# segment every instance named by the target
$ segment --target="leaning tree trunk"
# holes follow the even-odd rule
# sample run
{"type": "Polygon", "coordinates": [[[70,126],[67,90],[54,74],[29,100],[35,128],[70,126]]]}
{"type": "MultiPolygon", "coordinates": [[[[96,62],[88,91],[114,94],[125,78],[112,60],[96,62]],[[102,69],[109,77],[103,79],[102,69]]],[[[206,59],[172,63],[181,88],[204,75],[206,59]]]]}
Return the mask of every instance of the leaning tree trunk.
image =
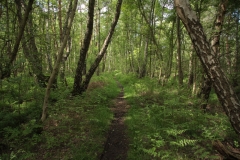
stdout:
{"type": "Polygon", "coordinates": [[[91,66],[87,73],[85,78],[81,85],[80,90],[81,91],[80,94],[85,91],[86,91],[87,88],[91,79],[91,78],[96,70],[98,66],[105,54],[112,37],[116,26],[120,15],[121,11],[122,0],[118,0],[115,13],[115,17],[111,25],[111,27],[108,34],[100,51],[94,62],[91,66]]]}
{"type": "MultiPolygon", "coordinates": [[[[25,28],[26,28],[23,36],[22,37],[22,44],[23,52],[30,65],[33,72],[36,76],[37,82],[41,87],[45,87],[49,77],[44,75],[42,71],[42,61],[35,42],[35,39],[33,31],[33,27],[32,12],[28,14],[30,15],[29,16],[28,21],[25,28]],[[29,39],[29,41],[26,40],[29,39]]],[[[18,6],[17,11],[17,15],[19,23],[19,24],[23,23],[23,20],[21,12],[22,12],[22,8],[18,6]]],[[[19,1],[19,3],[24,3],[20,1],[19,1]]]]}
{"type": "Polygon", "coordinates": [[[72,94],[75,95],[81,94],[83,92],[81,88],[81,87],[83,72],[86,66],[86,58],[88,50],[90,45],[93,29],[94,11],[95,0],[89,0],[88,11],[88,17],[87,30],[85,34],[83,45],[80,51],[80,55],[75,75],[73,89],[72,94]]]}
{"type": "Polygon", "coordinates": [[[207,39],[207,38],[203,30],[203,28],[197,17],[195,12],[191,8],[188,0],[174,0],[175,4],[176,10],[184,25],[189,35],[194,46],[196,52],[201,62],[208,77],[212,83],[219,100],[223,106],[224,110],[229,118],[230,122],[236,133],[240,135],[240,102],[233,90],[233,88],[230,84],[229,81],[222,70],[213,50],[212,51],[211,46],[207,39]]]}
{"type": "MultiPolygon", "coordinates": [[[[217,58],[218,58],[220,53],[219,54],[220,37],[222,29],[224,18],[224,17],[226,13],[226,8],[228,0],[222,0],[219,6],[218,12],[214,23],[214,29],[213,34],[211,37],[211,47],[216,57],[217,58]]],[[[207,76],[208,75],[203,75],[203,81],[199,95],[203,100],[204,101],[201,107],[204,109],[206,109],[210,94],[212,86],[212,82],[211,81],[207,76]]]]}
{"type": "Polygon", "coordinates": [[[49,98],[52,84],[53,84],[56,77],[58,73],[60,64],[62,60],[63,54],[64,49],[67,43],[68,38],[70,34],[71,28],[75,14],[77,6],[78,0],[73,0],[75,1],[71,3],[70,2],[68,13],[66,18],[70,20],[65,22],[65,30],[63,38],[63,40],[59,49],[58,48],[57,60],[55,63],[54,67],[53,72],[52,72],[48,82],[45,94],[43,105],[43,107],[41,121],[43,121],[46,119],[47,113],[48,98],[49,98]],[[71,4],[73,3],[73,5],[71,4]]]}
{"type": "MultiPolygon", "coordinates": [[[[32,9],[32,7],[34,0],[29,0],[27,7],[25,11],[24,16],[22,22],[19,26],[19,30],[17,35],[15,41],[13,48],[13,50],[9,53],[9,59],[6,63],[4,67],[4,69],[1,65],[0,72],[0,79],[2,79],[10,77],[11,73],[11,67],[14,60],[16,59],[17,55],[17,54],[21,40],[24,33],[24,30],[28,20],[29,15],[32,9]]],[[[19,0],[15,0],[17,7],[21,7],[21,2],[19,0]]]]}

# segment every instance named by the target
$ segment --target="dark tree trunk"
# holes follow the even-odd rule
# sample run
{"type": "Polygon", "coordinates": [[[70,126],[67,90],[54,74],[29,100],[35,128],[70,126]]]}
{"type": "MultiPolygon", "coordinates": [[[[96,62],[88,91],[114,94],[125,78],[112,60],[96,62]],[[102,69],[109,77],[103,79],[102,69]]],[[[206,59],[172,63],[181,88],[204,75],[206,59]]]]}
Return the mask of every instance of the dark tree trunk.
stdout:
{"type": "Polygon", "coordinates": [[[70,35],[69,37],[66,49],[66,54],[63,55],[60,69],[60,81],[67,86],[67,82],[65,77],[66,63],[67,60],[71,52],[71,40],[72,42],[70,35]]]}
{"type": "Polygon", "coordinates": [[[207,76],[205,73],[203,76],[203,81],[201,85],[202,85],[201,88],[201,90],[198,96],[199,97],[203,100],[202,105],[201,103],[201,108],[205,110],[207,106],[211,90],[212,86],[212,82],[211,81],[207,76]]]}
{"type": "Polygon", "coordinates": [[[170,34],[170,38],[169,49],[170,47],[169,52],[169,57],[167,63],[167,70],[165,71],[166,73],[165,72],[165,77],[167,80],[170,76],[172,72],[172,65],[173,59],[174,45],[174,41],[173,43],[174,38],[174,34],[175,20],[174,22],[173,20],[171,29],[170,34]]]}
{"type": "Polygon", "coordinates": [[[193,64],[193,59],[194,61],[193,54],[193,50],[194,50],[193,48],[190,54],[189,63],[189,70],[188,83],[188,87],[191,88],[193,84],[194,80],[193,64]]]}
{"type": "Polygon", "coordinates": [[[106,64],[107,54],[105,54],[103,58],[102,65],[102,70],[101,71],[102,73],[105,72],[106,64]]]}
{"type": "MultiPolygon", "coordinates": [[[[33,32],[33,28],[32,13],[29,13],[29,16],[28,21],[25,28],[25,33],[22,37],[22,44],[23,52],[30,65],[34,75],[36,75],[37,83],[38,83],[40,87],[46,87],[46,83],[48,82],[49,77],[45,76],[42,71],[42,61],[40,56],[41,56],[36,45],[35,40],[34,34],[33,32]]],[[[21,12],[21,7],[18,7],[17,10],[18,10],[17,13],[19,24],[23,23],[22,20],[23,20],[21,12]]],[[[22,3],[24,5],[20,0],[19,3],[22,3]]]]}
{"type": "MultiPolygon", "coordinates": [[[[29,15],[32,9],[32,7],[34,0],[29,0],[27,7],[25,11],[24,16],[22,22],[19,26],[19,31],[16,37],[14,47],[13,45],[13,49],[9,54],[9,59],[6,63],[4,67],[4,65],[1,65],[0,72],[0,79],[2,79],[10,77],[11,73],[11,67],[13,62],[16,58],[19,47],[22,37],[24,33],[24,30],[28,20],[29,15]]],[[[15,2],[17,6],[17,8],[21,7],[21,2],[19,0],[15,0],[15,2]]]]}
{"type": "Polygon", "coordinates": [[[144,55],[142,64],[139,65],[141,65],[140,68],[139,74],[139,78],[142,78],[146,76],[147,67],[148,53],[148,49],[149,37],[146,38],[146,39],[144,51],[144,55]]]}
{"type": "Polygon", "coordinates": [[[74,80],[74,84],[72,94],[75,95],[81,94],[84,91],[81,86],[82,80],[83,72],[86,66],[85,64],[87,53],[90,45],[93,29],[94,12],[95,0],[89,0],[88,13],[88,19],[87,30],[85,34],[84,41],[82,47],[80,51],[80,57],[78,62],[76,71],[74,80]]]}
{"type": "Polygon", "coordinates": [[[182,64],[181,47],[181,32],[180,23],[180,19],[177,15],[176,17],[177,31],[177,62],[178,74],[178,78],[179,86],[182,86],[183,84],[183,77],[182,64]]]}
{"type": "Polygon", "coordinates": [[[85,91],[86,91],[87,88],[91,79],[91,78],[96,70],[105,54],[112,37],[116,26],[120,15],[121,11],[122,0],[118,0],[116,8],[115,16],[108,34],[100,51],[94,62],[91,66],[87,73],[85,78],[80,87],[80,91],[82,91],[78,94],[80,94],[85,91]]]}
{"type": "Polygon", "coordinates": [[[195,12],[190,8],[189,0],[174,0],[177,12],[182,21],[186,28],[194,46],[196,52],[201,62],[208,77],[211,81],[219,100],[221,103],[233,127],[237,134],[240,134],[240,102],[236,94],[234,93],[233,88],[230,84],[229,80],[228,80],[220,66],[218,60],[217,60],[214,52],[211,48],[210,44],[207,40],[207,38],[203,30],[203,28],[197,17],[195,12]]]}

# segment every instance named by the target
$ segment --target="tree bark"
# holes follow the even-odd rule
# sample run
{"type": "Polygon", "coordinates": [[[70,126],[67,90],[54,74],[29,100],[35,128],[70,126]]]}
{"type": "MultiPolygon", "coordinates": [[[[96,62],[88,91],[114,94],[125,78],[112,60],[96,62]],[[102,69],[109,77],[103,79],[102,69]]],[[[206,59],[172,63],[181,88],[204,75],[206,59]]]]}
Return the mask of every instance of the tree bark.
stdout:
{"type": "Polygon", "coordinates": [[[235,33],[236,37],[235,36],[236,40],[236,48],[235,57],[236,61],[234,65],[234,72],[233,83],[234,87],[238,87],[240,84],[239,76],[240,72],[239,73],[240,63],[240,51],[239,38],[240,40],[239,35],[239,23],[240,9],[238,9],[236,15],[237,13],[236,20],[236,35],[235,33]]]}
{"type": "Polygon", "coordinates": [[[217,57],[218,56],[219,56],[220,37],[221,33],[224,20],[224,19],[226,12],[228,0],[221,0],[221,2],[219,6],[218,12],[216,16],[216,18],[214,24],[214,31],[212,36],[211,37],[211,46],[213,50],[217,57]]]}
{"type": "Polygon", "coordinates": [[[82,90],[81,87],[83,72],[85,65],[84,66],[86,59],[87,53],[90,45],[93,29],[94,12],[95,0],[89,0],[88,11],[88,17],[87,30],[85,34],[83,45],[80,51],[80,57],[78,62],[77,67],[75,74],[74,83],[72,94],[75,95],[81,94],[82,90]]]}
{"type": "MultiPolygon", "coordinates": [[[[96,19],[97,23],[96,21],[97,25],[97,32],[96,30],[97,34],[97,42],[98,54],[100,52],[101,46],[101,21],[100,23],[101,15],[101,10],[99,5],[99,1],[101,0],[98,0],[98,19],[96,19]]],[[[100,67],[98,67],[97,70],[97,76],[101,75],[100,74],[100,67]]]]}
{"type": "Polygon", "coordinates": [[[71,46],[72,42],[70,41],[72,41],[70,35],[67,43],[66,52],[67,53],[63,55],[60,69],[60,81],[67,86],[67,82],[65,77],[66,63],[67,60],[71,52],[71,46]]]}
{"type": "Polygon", "coordinates": [[[80,87],[80,91],[79,94],[80,94],[85,91],[86,91],[87,88],[91,79],[91,78],[96,70],[98,66],[105,54],[112,37],[114,32],[114,30],[117,24],[121,11],[122,0],[118,0],[115,13],[115,16],[108,34],[100,51],[97,56],[94,62],[91,66],[87,73],[85,78],[80,87]]]}
{"type": "Polygon", "coordinates": [[[177,62],[178,74],[178,78],[179,86],[182,86],[183,84],[183,75],[182,66],[182,62],[181,47],[181,32],[180,23],[180,19],[177,15],[176,18],[176,22],[177,26],[176,24],[177,30],[177,62]]]}
{"type": "Polygon", "coordinates": [[[46,23],[47,28],[46,39],[47,43],[48,43],[46,47],[47,47],[46,50],[47,54],[46,52],[46,55],[48,66],[48,68],[50,71],[51,74],[53,70],[52,60],[51,53],[51,47],[52,49],[51,44],[50,32],[49,31],[51,26],[50,11],[50,0],[48,0],[47,3],[47,16],[48,14],[47,19],[47,25],[46,23]]]}
{"type": "Polygon", "coordinates": [[[170,38],[169,45],[170,50],[169,48],[169,54],[167,64],[167,68],[165,72],[165,78],[167,79],[171,76],[172,70],[173,55],[174,49],[174,41],[173,43],[174,38],[174,34],[175,20],[174,22],[173,20],[171,29],[170,33],[170,37],[168,38],[170,38]]]}
{"type": "Polygon", "coordinates": [[[193,53],[194,49],[192,49],[190,53],[189,62],[189,68],[188,83],[188,87],[191,88],[193,84],[194,79],[193,64],[193,59],[194,61],[193,57],[193,53]]]}
{"type": "Polygon", "coordinates": [[[61,0],[58,0],[58,12],[59,26],[60,39],[60,43],[61,43],[63,39],[63,35],[62,20],[62,4],[61,0]]]}
{"type": "Polygon", "coordinates": [[[58,48],[57,56],[57,60],[55,63],[54,67],[53,72],[52,72],[48,82],[46,90],[44,99],[43,106],[41,121],[43,121],[46,119],[47,115],[47,113],[48,99],[50,95],[51,87],[58,73],[60,64],[62,60],[63,52],[70,34],[71,28],[75,14],[77,6],[78,0],[74,0],[74,2],[71,2],[69,6],[69,10],[66,19],[70,18],[69,19],[69,21],[66,21],[65,26],[65,30],[63,38],[63,40],[59,49],[58,48]]]}
{"type": "MultiPolygon", "coordinates": [[[[222,0],[219,6],[218,12],[214,23],[214,27],[213,36],[212,34],[210,41],[211,39],[211,47],[216,58],[218,59],[220,53],[219,52],[220,41],[220,37],[224,20],[224,17],[226,13],[226,8],[228,0],[222,0]]],[[[203,100],[202,108],[205,109],[207,109],[206,108],[209,98],[212,86],[212,83],[210,79],[206,77],[208,76],[207,75],[203,75],[203,81],[199,95],[203,100]]]]}
{"type": "Polygon", "coordinates": [[[219,100],[221,103],[236,133],[240,135],[240,102],[228,80],[220,66],[218,61],[215,56],[215,54],[211,47],[210,43],[208,42],[202,26],[197,17],[195,12],[191,8],[188,0],[174,0],[175,4],[176,10],[184,25],[191,39],[198,57],[200,60],[208,77],[212,83],[219,100]]]}

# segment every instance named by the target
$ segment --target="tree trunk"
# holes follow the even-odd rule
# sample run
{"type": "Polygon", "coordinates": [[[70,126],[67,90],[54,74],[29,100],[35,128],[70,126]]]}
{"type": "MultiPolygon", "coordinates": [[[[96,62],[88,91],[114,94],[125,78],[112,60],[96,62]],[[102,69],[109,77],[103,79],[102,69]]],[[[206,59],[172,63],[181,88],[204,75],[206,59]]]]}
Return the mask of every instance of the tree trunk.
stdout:
{"type": "Polygon", "coordinates": [[[226,62],[225,60],[226,65],[226,69],[229,74],[232,75],[232,66],[231,57],[230,53],[231,53],[230,49],[230,45],[228,41],[228,38],[230,37],[226,36],[225,44],[225,48],[226,60],[225,58],[226,62]]]}
{"type": "Polygon", "coordinates": [[[214,141],[213,144],[213,148],[217,150],[220,154],[224,156],[226,158],[223,160],[239,160],[240,158],[240,153],[239,149],[236,149],[232,147],[229,143],[224,143],[224,144],[218,140],[216,141],[214,141]]]}
{"type": "Polygon", "coordinates": [[[43,105],[43,109],[42,114],[41,121],[43,121],[46,119],[47,113],[48,99],[50,95],[51,87],[54,81],[57,76],[59,69],[60,64],[62,60],[63,54],[63,52],[70,34],[71,28],[75,14],[77,6],[78,0],[74,0],[74,2],[71,1],[66,19],[70,20],[68,21],[66,21],[65,25],[64,29],[65,28],[63,39],[63,40],[59,49],[58,48],[57,56],[57,60],[55,63],[53,71],[49,79],[46,90],[43,105]]]}
{"type": "Polygon", "coordinates": [[[121,11],[122,0],[118,0],[116,8],[115,15],[114,19],[111,25],[111,27],[107,36],[99,53],[94,62],[91,66],[87,73],[85,78],[81,85],[80,90],[82,92],[78,93],[80,94],[85,91],[86,91],[87,88],[91,79],[91,78],[96,70],[98,66],[105,54],[112,37],[116,26],[120,15],[121,11]]]}
{"type": "MultiPolygon", "coordinates": [[[[192,96],[196,95],[197,89],[197,71],[199,67],[198,61],[199,62],[197,58],[198,58],[197,55],[193,54],[192,57],[193,55],[193,79],[192,92],[192,96]]],[[[193,48],[194,50],[194,45],[193,48]]]]}
{"type": "MultiPolygon", "coordinates": [[[[101,15],[100,17],[101,11],[100,13],[101,9],[100,11],[99,1],[101,0],[98,0],[98,21],[96,18],[97,22],[97,29],[98,37],[96,38],[98,38],[97,42],[98,54],[100,52],[101,46],[101,26],[100,19],[101,15]]],[[[97,70],[97,76],[101,75],[100,74],[100,67],[98,67],[97,70]]]]}
{"type": "Polygon", "coordinates": [[[51,54],[51,45],[50,32],[49,32],[51,25],[51,19],[49,18],[50,16],[49,17],[50,13],[50,0],[48,0],[47,3],[47,16],[48,14],[47,19],[47,30],[46,39],[48,40],[46,40],[48,44],[47,45],[46,54],[48,66],[48,68],[50,71],[51,74],[53,70],[52,59],[50,52],[51,54]]]}
{"type": "MultiPolygon", "coordinates": [[[[159,45],[155,36],[155,32],[154,29],[155,29],[152,24],[154,12],[155,4],[155,0],[152,1],[151,6],[151,13],[150,17],[152,17],[148,19],[144,11],[144,7],[141,0],[137,0],[138,6],[140,13],[148,26],[149,30],[150,37],[153,38],[150,40],[152,40],[158,51],[162,49],[159,48],[159,45]]],[[[159,60],[160,58],[163,62],[163,56],[161,52],[160,52],[158,56],[159,56],[159,60]]]]}
{"type": "Polygon", "coordinates": [[[69,37],[66,47],[67,45],[66,50],[66,54],[63,55],[60,69],[60,81],[67,86],[67,82],[65,77],[66,63],[67,60],[71,52],[71,40],[72,42],[70,35],[69,37]]]}
{"type": "Polygon", "coordinates": [[[170,38],[169,36],[170,40],[169,45],[170,50],[169,48],[169,54],[167,64],[167,68],[165,72],[165,78],[167,79],[171,76],[172,70],[173,53],[174,51],[174,41],[173,43],[174,37],[174,32],[175,20],[174,22],[173,20],[171,29],[170,34],[170,38]]]}
{"type": "MultiPolygon", "coordinates": [[[[214,23],[214,32],[212,36],[211,37],[211,47],[216,58],[218,59],[219,54],[220,37],[222,29],[224,18],[224,17],[226,13],[226,8],[228,0],[222,0],[219,6],[218,12],[214,23]]],[[[210,94],[211,90],[212,83],[210,79],[206,77],[208,76],[207,75],[203,75],[203,83],[201,87],[201,90],[199,94],[200,96],[203,100],[204,101],[201,107],[204,109],[206,109],[206,108],[210,94]]]]}
{"type": "Polygon", "coordinates": [[[199,97],[201,98],[203,102],[202,101],[201,108],[205,110],[207,106],[211,90],[212,84],[211,80],[210,80],[206,74],[205,74],[201,77],[203,77],[202,80],[201,86],[201,90],[198,96],[199,97]]]}
{"type": "Polygon", "coordinates": [[[93,29],[94,12],[95,0],[89,0],[88,11],[88,17],[87,30],[85,34],[84,41],[82,47],[80,51],[80,57],[78,62],[76,71],[74,80],[74,84],[72,94],[75,95],[81,94],[83,91],[81,88],[81,87],[83,72],[86,63],[85,63],[88,50],[90,45],[93,29]]]}
{"type": "Polygon", "coordinates": [[[177,15],[176,17],[177,25],[177,64],[178,74],[178,78],[179,86],[182,86],[183,84],[183,78],[182,63],[181,48],[181,32],[180,23],[180,19],[177,15]]]}
{"type": "Polygon", "coordinates": [[[106,65],[107,53],[106,53],[103,58],[102,65],[101,73],[102,71],[102,73],[105,72],[106,65]]]}
{"type": "Polygon", "coordinates": [[[220,66],[218,61],[215,56],[215,54],[211,47],[210,43],[208,42],[202,26],[197,17],[195,12],[190,8],[189,0],[174,0],[177,12],[182,21],[186,28],[194,46],[196,52],[201,62],[208,77],[211,81],[219,100],[221,103],[233,127],[237,134],[240,134],[240,102],[228,80],[220,66]]]}
{"type": "Polygon", "coordinates": [[[189,67],[188,82],[188,86],[190,89],[193,85],[194,78],[193,65],[193,59],[194,61],[193,56],[194,49],[192,49],[190,53],[189,62],[189,67]]]}
{"type": "Polygon", "coordinates": [[[63,35],[62,20],[62,4],[61,0],[58,0],[58,12],[59,26],[60,39],[60,43],[61,43],[63,39],[63,35]]]}
{"type": "Polygon", "coordinates": [[[239,85],[240,81],[239,79],[240,75],[239,77],[240,74],[239,70],[240,66],[240,52],[239,37],[239,23],[240,9],[237,10],[236,23],[236,48],[235,57],[236,61],[234,66],[234,70],[233,85],[235,87],[239,86],[240,84],[239,85]]]}
{"type": "MultiPolygon", "coordinates": [[[[48,77],[43,74],[42,69],[42,61],[40,56],[41,56],[36,45],[35,40],[34,34],[33,32],[33,28],[32,13],[29,13],[29,16],[27,24],[25,28],[25,33],[22,37],[22,44],[23,52],[30,65],[33,72],[36,76],[37,82],[38,83],[40,87],[46,87],[46,84],[48,80],[48,77]],[[29,39],[28,41],[26,40],[29,39]]],[[[23,23],[22,20],[21,7],[18,7],[17,15],[18,17],[19,24],[23,23]]],[[[22,3],[21,1],[18,2],[22,3]]]]}
{"type": "Polygon", "coordinates": [[[212,36],[211,37],[211,45],[212,49],[218,58],[219,54],[220,38],[221,33],[224,20],[224,19],[226,12],[228,0],[221,0],[221,2],[219,6],[218,12],[214,23],[214,31],[212,36]]]}
{"type": "MultiPolygon", "coordinates": [[[[32,9],[32,7],[34,0],[29,0],[27,7],[25,11],[24,16],[22,22],[19,26],[19,30],[15,40],[15,45],[14,43],[13,49],[9,54],[9,60],[10,61],[6,62],[5,67],[1,66],[3,68],[0,68],[0,79],[2,79],[10,77],[11,73],[11,66],[13,62],[16,58],[19,47],[22,37],[24,33],[24,30],[28,20],[29,15],[32,9]]],[[[17,7],[21,7],[21,2],[19,0],[15,0],[17,7]]]]}
{"type": "Polygon", "coordinates": [[[143,61],[141,63],[143,64],[140,64],[139,77],[140,78],[141,78],[145,77],[146,73],[147,64],[148,56],[148,46],[149,40],[147,36],[144,49],[144,53],[142,54],[144,54],[143,61]]]}

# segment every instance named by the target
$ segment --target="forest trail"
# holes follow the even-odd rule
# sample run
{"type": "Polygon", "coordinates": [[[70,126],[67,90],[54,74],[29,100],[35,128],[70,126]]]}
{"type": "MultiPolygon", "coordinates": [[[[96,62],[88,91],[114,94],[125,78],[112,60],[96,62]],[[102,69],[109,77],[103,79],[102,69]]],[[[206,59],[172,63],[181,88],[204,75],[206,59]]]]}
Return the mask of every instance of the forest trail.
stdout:
{"type": "Polygon", "coordinates": [[[127,104],[126,100],[124,98],[124,90],[122,85],[118,82],[117,82],[119,87],[121,88],[121,91],[118,96],[114,101],[114,104],[111,110],[114,114],[114,117],[112,121],[108,132],[106,141],[104,145],[104,149],[102,154],[100,156],[100,160],[124,160],[127,158],[127,154],[129,142],[127,137],[126,128],[127,128],[125,124],[124,123],[125,117],[124,117],[129,107],[127,104]]]}

